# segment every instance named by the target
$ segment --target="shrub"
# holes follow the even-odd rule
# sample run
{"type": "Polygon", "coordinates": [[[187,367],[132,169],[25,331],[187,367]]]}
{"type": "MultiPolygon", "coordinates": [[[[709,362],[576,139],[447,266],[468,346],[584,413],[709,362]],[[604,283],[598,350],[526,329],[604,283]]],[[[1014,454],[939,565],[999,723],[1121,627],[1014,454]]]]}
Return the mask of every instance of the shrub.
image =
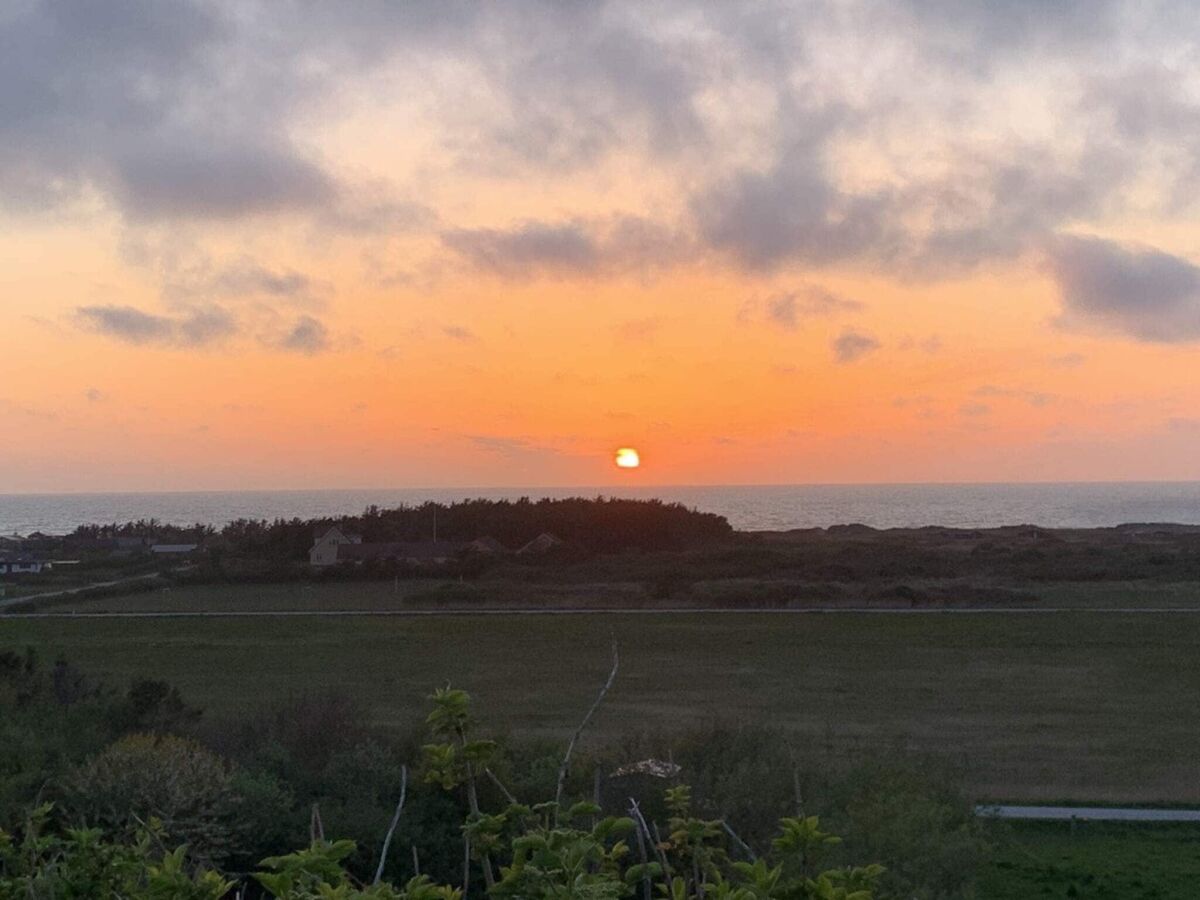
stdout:
{"type": "Polygon", "coordinates": [[[65,808],[74,820],[129,837],[139,831],[153,818],[160,822],[163,835],[173,843],[187,844],[197,858],[210,862],[222,859],[235,849],[230,819],[237,804],[229,767],[222,759],[191,740],[170,736],[138,734],[121,738],[66,778],[62,787],[65,808]]]}

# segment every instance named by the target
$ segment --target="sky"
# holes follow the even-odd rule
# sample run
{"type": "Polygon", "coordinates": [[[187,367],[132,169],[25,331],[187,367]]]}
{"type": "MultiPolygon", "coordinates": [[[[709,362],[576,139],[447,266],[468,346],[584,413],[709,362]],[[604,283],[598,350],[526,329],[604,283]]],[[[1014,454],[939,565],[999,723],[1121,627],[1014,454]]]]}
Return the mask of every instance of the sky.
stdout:
{"type": "Polygon", "coordinates": [[[837,2],[352,3],[7,0],[0,12],[0,492],[352,487],[1200,479],[1200,4],[1146,0],[844,0],[837,2]],[[616,468],[612,453],[623,445],[640,451],[639,469],[616,468]]]}

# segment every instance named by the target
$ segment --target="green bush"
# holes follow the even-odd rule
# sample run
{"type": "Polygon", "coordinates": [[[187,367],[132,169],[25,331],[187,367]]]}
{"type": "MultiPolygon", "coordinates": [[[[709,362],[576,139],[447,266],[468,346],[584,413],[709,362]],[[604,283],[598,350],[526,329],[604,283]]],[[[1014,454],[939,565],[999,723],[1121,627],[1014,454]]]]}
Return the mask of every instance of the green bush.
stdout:
{"type": "Polygon", "coordinates": [[[152,818],[157,820],[166,839],[174,844],[187,844],[195,857],[210,862],[222,860],[236,849],[231,821],[237,804],[230,768],[222,759],[193,741],[171,736],[139,734],[122,738],[70,774],[62,785],[63,802],[70,818],[82,824],[104,828],[105,832],[129,837],[145,827],[152,818]]]}

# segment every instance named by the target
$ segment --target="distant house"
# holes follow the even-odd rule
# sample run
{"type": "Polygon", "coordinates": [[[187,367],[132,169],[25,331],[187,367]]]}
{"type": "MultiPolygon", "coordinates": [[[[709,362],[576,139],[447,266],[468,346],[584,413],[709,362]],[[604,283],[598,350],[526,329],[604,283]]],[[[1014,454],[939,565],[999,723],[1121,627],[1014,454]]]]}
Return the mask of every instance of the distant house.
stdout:
{"type": "Polygon", "coordinates": [[[31,557],[11,557],[0,559],[0,575],[33,574],[40,574],[53,568],[53,563],[48,560],[31,557]]]}
{"type": "Polygon", "coordinates": [[[157,555],[171,556],[186,555],[196,552],[199,548],[198,544],[193,543],[189,544],[153,544],[150,549],[152,554],[157,555]]]}
{"type": "Polygon", "coordinates": [[[340,526],[335,525],[318,534],[310,552],[310,564],[314,566],[324,566],[333,565],[338,562],[338,548],[342,546],[363,544],[361,536],[347,532],[340,526]]]}
{"type": "Polygon", "coordinates": [[[340,563],[395,562],[417,565],[439,565],[458,559],[470,546],[461,542],[441,541],[391,542],[364,543],[361,536],[346,531],[340,526],[332,526],[319,534],[310,550],[310,564],[315,567],[333,566],[340,563]]]}
{"type": "Polygon", "coordinates": [[[539,555],[547,553],[557,548],[564,546],[566,542],[554,535],[549,533],[542,533],[516,551],[517,555],[539,555]]]}

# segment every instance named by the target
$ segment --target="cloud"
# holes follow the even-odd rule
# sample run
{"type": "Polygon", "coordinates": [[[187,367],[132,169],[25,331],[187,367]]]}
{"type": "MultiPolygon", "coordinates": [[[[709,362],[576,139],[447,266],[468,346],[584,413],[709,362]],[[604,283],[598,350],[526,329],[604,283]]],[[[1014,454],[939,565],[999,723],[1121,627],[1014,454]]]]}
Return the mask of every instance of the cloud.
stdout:
{"type": "Polygon", "coordinates": [[[1020,400],[1034,407],[1046,406],[1058,398],[1049,392],[1000,387],[995,385],[982,385],[972,391],[972,396],[984,398],[1003,398],[1020,400]]]}
{"type": "Polygon", "coordinates": [[[70,202],[97,191],[134,222],[181,218],[220,219],[326,204],[337,193],[330,177],[289,139],[283,126],[298,100],[310,93],[269,40],[250,41],[251,30],[222,5],[193,2],[162,4],[147,0],[117,0],[102,7],[65,0],[21,3],[0,18],[0,107],[6,111],[0,126],[0,203],[36,209],[70,202]]]}
{"type": "Polygon", "coordinates": [[[331,349],[331,340],[328,330],[324,324],[311,316],[303,315],[298,318],[287,332],[275,344],[280,350],[308,355],[316,355],[331,349]]]}
{"type": "Polygon", "coordinates": [[[446,325],[442,327],[442,333],[446,336],[460,342],[467,342],[476,340],[477,336],[468,328],[457,325],[446,325]]]}
{"type": "Polygon", "coordinates": [[[966,403],[959,407],[960,414],[966,417],[976,418],[990,415],[992,411],[990,406],[985,403],[966,403]]]}
{"type": "MultiPolygon", "coordinates": [[[[844,298],[818,285],[804,285],[793,290],[776,293],[767,297],[761,304],[764,308],[767,321],[785,330],[795,330],[802,321],[817,318],[831,317],[840,313],[858,312],[865,307],[857,301],[844,298]]],[[[744,319],[759,305],[758,301],[749,301],[738,315],[744,319]]]]}
{"type": "MultiPolygon", "coordinates": [[[[415,231],[434,238],[419,272],[450,261],[503,278],[610,278],[699,263],[756,273],[836,267],[906,278],[940,278],[1011,261],[1050,242],[1058,232],[1123,210],[1158,190],[1165,206],[1190,203],[1200,178],[1195,70],[1190,44],[1198,13],[1177,0],[1144,8],[1126,0],[1067,0],[1049,5],[1032,0],[773,0],[752,4],[694,3],[648,6],[627,0],[581,4],[363,3],[333,11],[318,4],[285,5],[115,0],[100,7],[75,0],[22,0],[0,15],[0,202],[6,211],[115,210],[131,230],[198,222],[202,230],[276,214],[303,214],[320,230],[378,239],[415,231]],[[364,109],[378,111],[382,129],[399,118],[419,139],[385,180],[334,137],[364,109]],[[444,183],[479,197],[536,184],[537,203],[518,203],[511,222],[480,217],[502,204],[453,205],[471,226],[456,228],[434,204],[444,183]],[[621,198],[621,210],[597,213],[596,192],[621,198]],[[644,172],[645,195],[627,191],[628,172],[644,172]],[[396,99],[408,93],[424,98],[411,110],[396,99]],[[529,208],[558,210],[529,220],[529,208]]],[[[305,292],[274,294],[269,278],[244,290],[292,298],[305,292]]],[[[781,327],[792,327],[786,302],[774,314],[781,327]]]]}
{"type": "Polygon", "coordinates": [[[178,315],[160,315],[146,312],[132,306],[112,305],[95,305],[76,308],[76,316],[86,328],[131,344],[188,347],[201,347],[217,343],[236,333],[236,323],[231,315],[219,307],[195,308],[178,315]]]}
{"type": "Polygon", "coordinates": [[[89,387],[84,394],[89,403],[98,403],[106,401],[108,397],[106,393],[94,387],[89,387]]]}
{"type": "Polygon", "coordinates": [[[1058,287],[1064,308],[1060,324],[1069,327],[1115,332],[1146,342],[1173,343],[1200,340],[1200,268],[1187,260],[1152,248],[1125,245],[1093,237],[1060,237],[1051,244],[1048,254],[1050,271],[1058,287]]]}
{"type": "Polygon", "coordinates": [[[145,247],[128,247],[126,255],[133,261],[154,266],[162,279],[162,295],[171,305],[184,305],[221,299],[234,301],[256,300],[271,304],[284,303],[293,306],[319,308],[332,290],[330,285],[289,267],[271,268],[246,256],[218,265],[206,256],[186,263],[179,263],[179,252],[172,248],[164,252],[145,247]]]}
{"type": "Polygon", "coordinates": [[[819,149],[806,145],[800,152],[790,152],[766,172],[742,171],[713,184],[694,198],[691,203],[695,226],[704,242],[748,271],[770,271],[785,263],[823,265],[889,254],[888,198],[885,194],[852,195],[837,190],[824,170],[819,149]]]}
{"type": "Polygon", "coordinates": [[[831,342],[835,360],[840,364],[849,364],[857,361],[881,347],[880,342],[871,335],[853,330],[845,330],[831,342]]]}
{"type": "Polygon", "coordinates": [[[651,271],[684,259],[686,254],[683,238],[671,229],[636,216],[615,216],[604,220],[574,220],[562,222],[526,221],[507,228],[458,229],[444,232],[441,237],[443,244],[473,268],[508,279],[525,279],[539,277],[593,277],[601,275],[617,275],[632,271],[651,271]]]}

